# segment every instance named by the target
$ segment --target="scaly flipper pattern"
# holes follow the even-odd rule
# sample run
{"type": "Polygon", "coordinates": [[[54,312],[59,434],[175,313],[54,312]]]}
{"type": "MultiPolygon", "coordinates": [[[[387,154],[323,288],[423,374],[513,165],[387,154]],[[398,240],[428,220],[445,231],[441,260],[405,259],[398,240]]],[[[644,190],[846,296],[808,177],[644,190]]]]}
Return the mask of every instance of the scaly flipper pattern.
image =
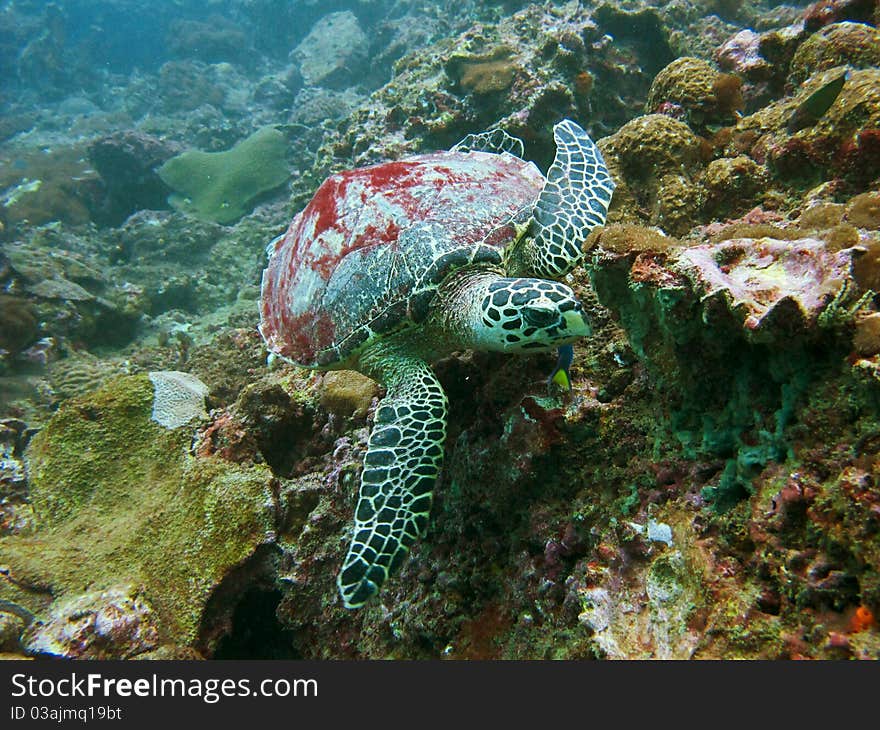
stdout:
{"type": "Polygon", "coordinates": [[[497,154],[508,153],[522,160],[524,152],[524,146],[522,140],[509,134],[500,128],[496,128],[483,132],[469,134],[449,150],[455,152],[464,152],[479,151],[497,154]]]}
{"type": "Polygon", "coordinates": [[[339,590],[346,608],[358,608],[377,592],[387,578],[405,558],[411,545],[425,533],[432,499],[432,492],[441,465],[448,407],[446,395],[430,367],[418,358],[394,355],[378,359],[375,364],[376,376],[387,386],[387,394],[378,409],[365,458],[351,544],[337,580],[339,590]]]}
{"type": "Polygon", "coordinates": [[[615,185],[610,176],[600,151],[584,130],[570,120],[565,120],[554,126],[554,137],[557,147],[556,157],[547,174],[547,181],[536,203],[532,227],[535,243],[533,250],[536,254],[532,274],[539,277],[558,278],[572,270],[583,258],[581,248],[586,237],[593,228],[604,224],[608,208],[615,185]]]}

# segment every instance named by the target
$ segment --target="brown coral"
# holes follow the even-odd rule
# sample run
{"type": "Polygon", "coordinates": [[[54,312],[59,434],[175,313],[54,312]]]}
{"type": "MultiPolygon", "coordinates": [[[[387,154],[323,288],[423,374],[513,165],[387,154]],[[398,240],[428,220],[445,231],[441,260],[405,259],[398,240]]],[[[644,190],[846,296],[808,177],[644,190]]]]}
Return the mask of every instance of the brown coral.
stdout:
{"type": "Polygon", "coordinates": [[[700,160],[700,141],[687,125],[666,115],[650,114],[632,120],[619,129],[614,135],[601,141],[599,146],[606,155],[606,161],[611,166],[619,166],[621,172],[628,180],[658,182],[663,174],[696,169],[700,160]]]}
{"type": "Polygon", "coordinates": [[[861,251],[853,263],[853,275],[860,288],[864,291],[871,290],[875,292],[880,292],[880,241],[868,241],[861,247],[861,251]]]}
{"type": "Polygon", "coordinates": [[[757,203],[767,184],[768,176],[765,168],[746,156],[742,155],[734,158],[720,158],[709,163],[703,178],[703,184],[707,191],[706,212],[715,215],[728,215],[741,213],[753,207],[757,203]]]}
{"type": "Polygon", "coordinates": [[[719,72],[715,65],[699,58],[683,57],[675,60],[658,73],[651,86],[646,107],[648,113],[660,112],[672,105],[683,110],[689,123],[697,128],[702,128],[705,124],[729,118],[733,112],[742,107],[742,81],[737,76],[719,72]]]}
{"type": "Polygon", "coordinates": [[[880,312],[873,312],[859,318],[856,322],[856,326],[853,341],[853,345],[856,353],[864,357],[870,357],[880,353],[880,312]]]}
{"type": "Polygon", "coordinates": [[[597,247],[603,251],[619,254],[636,253],[645,251],[662,252],[680,243],[676,239],[666,236],[657,230],[641,226],[626,224],[616,224],[607,226],[599,229],[595,236],[591,236],[589,240],[591,247],[597,247]]]}
{"type": "Polygon", "coordinates": [[[328,411],[344,418],[352,417],[357,418],[364,418],[373,400],[378,394],[378,387],[374,381],[354,371],[330,371],[323,377],[320,399],[320,403],[328,411]]]}
{"type": "Polygon", "coordinates": [[[880,193],[876,192],[868,192],[857,196],[850,200],[846,207],[846,217],[847,221],[858,228],[870,230],[876,230],[880,229],[880,193]]]}
{"type": "Polygon", "coordinates": [[[789,81],[797,85],[816,73],[839,65],[847,65],[857,68],[865,68],[880,65],[880,30],[866,24],[850,22],[841,22],[826,26],[811,36],[798,48],[791,63],[789,81]]]}

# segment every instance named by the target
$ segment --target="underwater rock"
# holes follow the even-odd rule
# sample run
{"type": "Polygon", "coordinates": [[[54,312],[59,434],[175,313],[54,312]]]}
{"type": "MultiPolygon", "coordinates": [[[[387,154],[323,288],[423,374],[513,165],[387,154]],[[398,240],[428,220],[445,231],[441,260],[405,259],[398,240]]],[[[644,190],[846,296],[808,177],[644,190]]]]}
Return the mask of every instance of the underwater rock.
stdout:
{"type": "Polygon", "coordinates": [[[179,19],[170,23],[168,31],[168,46],[171,53],[180,58],[196,58],[207,63],[228,62],[246,62],[254,58],[254,50],[247,36],[238,25],[222,15],[212,14],[204,20],[179,19]]]}
{"type": "Polygon", "coordinates": [[[255,104],[261,107],[279,111],[290,109],[294,107],[297,94],[302,87],[302,79],[297,68],[291,67],[287,71],[279,74],[272,74],[264,76],[253,88],[252,97],[255,104]]]}
{"type": "Polygon", "coordinates": [[[29,534],[0,538],[0,548],[10,580],[0,584],[0,598],[24,605],[44,622],[68,600],[78,600],[85,586],[92,596],[129,584],[139,586],[138,595],[150,608],[160,643],[196,647],[204,623],[223,620],[249,582],[248,561],[274,539],[276,512],[273,477],[267,467],[250,463],[237,464],[214,456],[200,457],[190,454],[192,431],[185,428],[167,430],[151,420],[154,387],[146,375],[119,377],[93,393],[65,402],[27,448],[31,496],[37,527],[29,534]],[[232,587],[209,605],[209,601],[233,572],[236,577],[232,587]]]}
{"type": "Polygon", "coordinates": [[[320,87],[307,87],[299,91],[290,107],[289,123],[310,127],[331,121],[338,120],[348,116],[357,105],[363,102],[363,98],[356,90],[348,89],[337,91],[320,87]]]}
{"type": "Polygon", "coordinates": [[[222,84],[215,83],[210,67],[202,62],[187,60],[185,61],[168,61],[159,68],[158,87],[146,101],[149,107],[156,107],[164,113],[177,113],[195,110],[203,106],[221,107],[228,95],[222,84]]]}
{"type": "MultiPolygon", "coordinates": [[[[141,313],[122,287],[114,286],[93,256],[94,248],[85,255],[66,249],[66,245],[76,245],[79,239],[69,234],[54,242],[51,228],[48,235],[43,231],[31,231],[27,240],[4,244],[3,248],[8,265],[7,280],[3,283],[7,290],[28,296],[28,305],[41,323],[40,334],[59,343],[69,340],[92,344],[123,343],[131,338],[141,313]]],[[[99,242],[89,236],[89,247],[99,242]]]]}
{"type": "Polygon", "coordinates": [[[0,168],[0,220],[7,226],[25,227],[59,221],[73,225],[86,224],[91,218],[90,211],[100,198],[101,179],[90,169],[81,144],[55,146],[47,151],[39,148],[3,150],[0,168]]]}
{"type": "Polygon", "coordinates": [[[818,72],[844,65],[859,69],[875,67],[880,65],[880,30],[872,26],[861,23],[843,22],[826,26],[806,39],[798,48],[792,60],[788,79],[794,84],[800,84],[818,72]]]}
{"type": "Polygon", "coordinates": [[[804,22],[808,31],[813,32],[826,25],[846,21],[852,21],[876,25],[880,22],[880,7],[875,0],[822,0],[810,4],[804,12],[804,22]]]}
{"type": "Polygon", "coordinates": [[[169,144],[155,137],[133,130],[127,130],[102,137],[91,143],[88,149],[89,158],[106,186],[106,197],[99,209],[93,212],[97,222],[106,225],[118,225],[137,210],[166,208],[169,190],[157,174],[156,169],[177,151],[169,144]]]}
{"type": "Polygon", "coordinates": [[[118,259],[131,263],[133,270],[129,275],[137,277],[139,268],[142,284],[148,266],[165,264],[169,269],[173,266],[197,265],[222,236],[223,230],[217,223],[187,217],[178,212],[144,210],[135,213],[127,218],[124,223],[113,232],[113,240],[116,245],[118,259]]]}
{"type": "Polygon", "coordinates": [[[23,618],[11,612],[0,610],[0,653],[17,653],[21,651],[20,637],[25,628],[25,622],[23,618]]]}
{"type": "MultiPolygon", "coordinates": [[[[449,35],[451,27],[448,12],[452,8],[444,8],[442,15],[438,13],[421,16],[418,23],[413,23],[410,16],[393,17],[389,16],[369,29],[368,37],[370,42],[369,53],[370,73],[362,80],[372,87],[387,83],[392,76],[395,63],[404,56],[435,43],[441,38],[449,35]]],[[[469,19],[465,19],[465,24],[469,25],[469,19]]]]}
{"type": "Polygon", "coordinates": [[[298,63],[300,72],[306,85],[313,86],[323,86],[340,89],[352,85],[355,81],[362,65],[367,60],[368,40],[355,15],[349,11],[329,13],[317,22],[302,41],[291,53],[291,59],[298,63]]]}
{"type": "Polygon", "coordinates": [[[126,659],[156,648],[159,636],[154,613],[139,591],[132,586],[124,586],[69,597],[54,603],[48,618],[31,623],[21,639],[26,652],[31,655],[73,659],[126,659]]]}
{"type": "MultiPolygon", "coordinates": [[[[14,64],[14,71],[10,76],[52,98],[63,96],[65,90],[76,84],[72,65],[65,48],[66,34],[65,13],[61,6],[49,3],[42,5],[43,13],[35,27],[29,28],[25,25],[25,39],[20,38],[21,47],[17,48],[14,64]]],[[[17,24],[24,19],[20,16],[13,21],[17,24]]]]}
{"type": "Polygon", "coordinates": [[[699,633],[688,623],[692,615],[703,603],[703,591],[698,574],[679,551],[673,550],[654,556],[647,571],[640,571],[640,584],[636,591],[643,591],[648,600],[644,601],[630,592],[634,589],[614,585],[612,572],[608,571],[600,585],[579,587],[576,592],[581,603],[578,622],[592,632],[592,640],[606,659],[686,659],[692,657],[700,641],[699,633]]]}
{"type": "Polygon", "coordinates": [[[33,432],[24,421],[14,418],[5,418],[0,421],[0,535],[17,534],[27,532],[32,526],[32,512],[28,498],[28,475],[23,453],[33,432]]]}
{"type": "Polygon", "coordinates": [[[7,418],[0,420],[0,504],[4,504],[12,500],[27,497],[27,474],[23,459],[23,452],[30,435],[25,422],[18,419],[7,418]]]}
{"type": "Polygon", "coordinates": [[[316,414],[319,398],[314,381],[314,375],[298,368],[291,372],[283,373],[254,382],[242,389],[234,406],[234,411],[237,417],[256,441],[261,454],[274,472],[286,478],[303,474],[313,467],[313,458],[324,452],[332,442],[331,433],[322,431],[316,422],[316,414]]]}
{"type": "Polygon", "coordinates": [[[27,300],[7,295],[0,295],[0,359],[16,355],[39,338],[40,326],[36,311],[32,304],[27,300]]]}
{"type": "Polygon", "coordinates": [[[642,68],[659,69],[675,56],[668,47],[666,29],[656,10],[633,13],[605,4],[593,18],[587,8],[571,4],[554,9],[533,4],[495,23],[479,23],[459,35],[417,49],[397,60],[393,78],[350,114],[338,137],[326,142],[320,154],[324,171],[396,158],[425,149],[448,148],[470,133],[498,126],[533,143],[535,150],[530,156],[549,164],[554,146],[549,131],[555,122],[566,116],[590,120],[591,133],[597,138],[632,117],[634,109],[642,105],[649,84],[642,68]]]}
{"type": "Polygon", "coordinates": [[[750,28],[740,31],[726,41],[717,49],[714,55],[717,62],[722,69],[735,72],[752,81],[758,81],[770,78],[773,74],[773,66],[761,53],[761,36],[750,28]]]}
{"type": "Polygon", "coordinates": [[[190,150],[170,159],[159,168],[158,173],[164,182],[176,192],[168,200],[174,207],[202,219],[223,224],[232,223],[252,209],[253,201],[261,194],[277,187],[287,180],[289,173],[285,159],[287,144],[283,133],[271,127],[264,127],[225,152],[212,153],[190,150]]]}
{"type": "Polygon", "coordinates": [[[801,22],[781,28],[768,30],[758,33],[748,28],[733,35],[713,51],[712,56],[722,70],[739,75],[744,81],[742,89],[746,107],[750,111],[754,111],[779,96],[782,92],[791,60],[798,46],[807,34],[801,22]]]}

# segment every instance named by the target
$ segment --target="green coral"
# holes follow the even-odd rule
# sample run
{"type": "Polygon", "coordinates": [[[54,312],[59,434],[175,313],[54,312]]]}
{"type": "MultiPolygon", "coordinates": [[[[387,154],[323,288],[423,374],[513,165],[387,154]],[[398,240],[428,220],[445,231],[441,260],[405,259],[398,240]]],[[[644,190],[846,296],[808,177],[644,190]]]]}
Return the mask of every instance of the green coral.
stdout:
{"type": "Polygon", "coordinates": [[[30,445],[28,455],[31,478],[31,493],[38,526],[34,534],[0,539],[0,548],[10,580],[0,585],[0,598],[14,601],[37,613],[46,609],[48,600],[128,583],[143,586],[143,596],[158,614],[162,643],[183,646],[195,643],[206,604],[224,578],[271,538],[275,526],[270,471],[264,465],[238,465],[213,456],[197,457],[191,454],[192,429],[164,429],[150,419],[154,388],[145,374],[115,379],[91,394],[66,402],[30,445]]]}
{"type": "Polygon", "coordinates": [[[211,153],[195,150],[190,150],[168,160],[158,170],[159,177],[176,193],[169,196],[169,202],[176,208],[204,220],[225,224],[233,222],[251,210],[254,200],[261,194],[281,185],[290,175],[285,161],[286,141],[284,135],[274,127],[263,127],[227,151],[211,153]]]}

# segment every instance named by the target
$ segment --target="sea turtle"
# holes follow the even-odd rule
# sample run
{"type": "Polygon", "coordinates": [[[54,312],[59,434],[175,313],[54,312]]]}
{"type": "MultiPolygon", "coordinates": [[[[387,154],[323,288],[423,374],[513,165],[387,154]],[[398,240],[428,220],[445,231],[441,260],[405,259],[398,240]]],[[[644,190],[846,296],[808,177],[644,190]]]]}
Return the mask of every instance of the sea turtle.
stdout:
{"type": "Polygon", "coordinates": [[[429,363],[458,350],[472,349],[520,353],[544,352],[570,343],[590,332],[582,307],[571,288],[557,281],[582,260],[582,243],[592,228],[603,224],[614,187],[597,146],[577,124],[566,119],[554,127],[556,155],[546,179],[533,163],[522,160],[522,143],[498,129],[468,137],[452,149],[346,171],[327,178],[286,231],[269,245],[270,258],[262,279],[260,330],[271,352],[308,368],[356,370],[383,384],[388,391],[377,410],[365,457],[351,543],[336,582],[346,608],[358,608],[374,595],[425,530],[434,486],[442,460],[448,400],[429,363]]]}

